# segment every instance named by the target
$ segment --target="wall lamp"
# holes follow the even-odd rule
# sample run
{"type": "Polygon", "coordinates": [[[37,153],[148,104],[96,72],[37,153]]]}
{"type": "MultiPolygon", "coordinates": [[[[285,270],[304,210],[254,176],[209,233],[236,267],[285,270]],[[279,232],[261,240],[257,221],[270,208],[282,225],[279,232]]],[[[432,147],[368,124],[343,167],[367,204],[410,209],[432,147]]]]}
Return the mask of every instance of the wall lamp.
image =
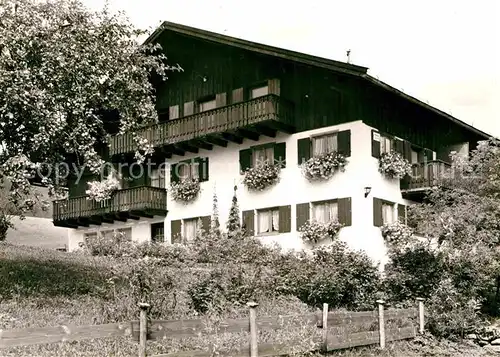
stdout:
{"type": "Polygon", "coordinates": [[[371,187],[364,187],[364,196],[365,198],[369,195],[371,191],[371,187]]]}

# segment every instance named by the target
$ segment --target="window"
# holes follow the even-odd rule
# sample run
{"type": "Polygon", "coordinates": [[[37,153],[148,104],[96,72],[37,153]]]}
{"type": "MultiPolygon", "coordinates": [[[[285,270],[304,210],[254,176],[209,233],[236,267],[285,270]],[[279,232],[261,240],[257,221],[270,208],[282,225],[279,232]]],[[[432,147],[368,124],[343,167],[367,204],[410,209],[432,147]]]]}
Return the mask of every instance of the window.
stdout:
{"type": "Polygon", "coordinates": [[[160,243],[164,242],[164,224],[165,223],[161,222],[159,223],[151,224],[151,241],[154,243],[160,243]]]}
{"type": "Polygon", "coordinates": [[[202,112],[214,109],[216,108],[216,101],[214,97],[213,99],[202,101],[199,102],[199,111],[202,112]]]}
{"type": "Polygon", "coordinates": [[[198,228],[198,218],[193,218],[195,219],[187,219],[183,221],[183,239],[186,241],[192,241],[195,239],[198,228]]]}
{"type": "Polygon", "coordinates": [[[274,147],[272,146],[270,147],[257,147],[253,149],[252,161],[253,167],[256,167],[265,163],[274,163],[274,147]]]}
{"type": "Polygon", "coordinates": [[[257,98],[269,94],[269,90],[267,84],[266,86],[258,87],[251,89],[250,95],[251,99],[257,98]]]}
{"type": "Polygon", "coordinates": [[[394,223],[395,219],[394,218],[394,204],[385,202],[382,202],[382,220],[383,224],[389,224],[394,223]]]}
{"type": "Polygon", "coordinates": [[[257,233],[259,234],[275,232],[279,231],[279,208],[273,208],[271,209],[259,210],[257,213],[257,233]]]}
{"type": "Polygon", "coordinates": [[[165,172],[164,168],[159,168],[161,169],[153,169],[151,172],[150,180],[150,184],[152,187],[165,188],[165,172]]]}
{"type": "Polygon", "coordinates": [[[177,165],[179,178],[181,181],[184,180],[193,179],[191,180],[199,179],[199,163],[197,162],[179,162],[177,165]]]}
{"type": "Polygon", "coordinates": [[[312,203],[312,216],[313,220],[322,223],[327,223],[333,221],[338,221],[338,203],[335,201],[328,201],[324,202],[312,203]]]}
{"type": "Polygon", "coordinates": [[[317,156],[332,152],[338,152],[338,140],[336,132],[335,134],[331,134],[312,138],[312,152],[313,156],[317,156]]]}
{"type": "Polygon", "coordinates": [[[393,149],[393,141],[389,138],[382,136],[381,135],[380,148],[380,152],[381,154],[386,153],[390,153],[393,149]]]}

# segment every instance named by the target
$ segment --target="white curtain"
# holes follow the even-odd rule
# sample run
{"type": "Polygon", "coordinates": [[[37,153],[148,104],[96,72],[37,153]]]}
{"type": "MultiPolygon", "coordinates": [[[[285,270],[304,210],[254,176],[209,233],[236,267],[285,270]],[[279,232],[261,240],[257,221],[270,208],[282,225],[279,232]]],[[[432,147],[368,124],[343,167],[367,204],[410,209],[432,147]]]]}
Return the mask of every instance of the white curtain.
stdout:
{"type": "Polygon", "coordinates": [[[313,207],[313,219],[320,223],[327,223],[334,220],[338,220],[338,208],[337,203],[333,202],[329,202],[327,203],[315,204],[313,207]]]}
{"type": "Polygon", "coordinates": [[[187,241],[191,241],[195,239],[197,228],[197,221],[198,220],[195,219],[191,220],[184,220],[184,239],[187,241]]]}
{"type": "Polygon", "coordinates": [[[394,213],[393,206],[389,204],[384,204],[386,203],[382,204],[382,215],[384,224],[386,223],[390,223],[389,224],[394,222],[394,213]]]}
{"type": "Polygon", "coordinates": [[[381,140],[381,153],[390,153],[392,149],[391,144],[391,140],[388,138],[382,137],[381,140]]]}
{"type": "Polygon", "coordinates": [[[269,225],[271,216],[270,215],[271,212],[269,211],[260,211],[258,215],[258,227],[259,233],[262,233],[269,232],[269,225]]]}
{"type": "Polygon", "coordinates": [[[274,150],[271,146],[270,148],[263,148],[255,150],[254,149],[253,156],[253,166],[256,167],[256,166],[264,164],[266,162],[271,162],[271,164],[274,160],[274,150]]]}
{"type": "Polygon", "coordinates": [[[314,137],[313,144],[313,155],[316,156],[324,154],[331,152],[334,152],[338,150],[337,143],[337,136],[338,135],[334,134],[333,135],[329,135],[321,137],[315,138],[314,137]]]}
{"type": "Polygon", "coordinates": [[[272,230],[275,231],[279,231],[279,210],[274,210],[272,213],[272,230]]]}

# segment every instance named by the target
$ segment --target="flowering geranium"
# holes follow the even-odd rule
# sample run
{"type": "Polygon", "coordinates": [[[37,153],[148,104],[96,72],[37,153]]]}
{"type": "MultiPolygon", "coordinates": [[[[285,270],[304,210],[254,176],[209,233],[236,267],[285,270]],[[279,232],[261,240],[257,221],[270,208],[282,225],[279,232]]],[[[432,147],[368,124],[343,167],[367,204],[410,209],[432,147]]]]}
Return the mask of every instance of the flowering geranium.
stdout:
{"type": "Polygon", "coordinates": [[[198,195],[201,190],[200,183],[198,179],[186,179],[179,182],[173,182],[170,187],[172,198],[176,201],[181,201],[187,203],[193,201],[198,195]]]}
{"type": "Polygon", "coordinates": [[[257,191],[261,191],[273,185],[279,181],[279,176],[281,168],[279,164],[275,164],[267,162],[264,163],[251,168],[246,171],[244,176],[243,183],[249,190],[257,191]]]}
{"type": "Polygon", "coordinates": [[[306,161],[302,166],[302,170],[304,175],[309,181],[326,180],[330,179],[335,173],[339,169],[343,172],[347,162],[346,158],[342,155],[335,152],[331,152],[313,157],[306,161]]]}
{"type": "Polygon", "coordinates": [[[398,221],[384,224],[381,228],[382,235],[388,244],[395,246],[403,247],[409,244],[410,240],[413,235],[413,231],[410,227],[398,221]]]}
{"type": "Polygon", "coordinates": [[[401,179],[408,175],[412,175],[412,166],[410,162],[403,157],[400,153],[393,151],[389,153],[383,153],[379,160],[379,172],[392,178],[396,178],[401,179]]]}
{"type": "Polygon", "coordinates": [[[109,174],[104,181],[97,181],[89,182],[88,185],[89,189],[86,191],[87,199],[92,200],[99,202],[110,198],[113,192],[119,189],[119,181],[114,174],[109,174]]]}
{"type": "Polygon", "coordinates": [[[300,234],[303,241],[310,243],[316,243],[324,239],[329,238],[333,241],[339,232],[343,225],[337,221],[331,221],[327,223],[322,223],[312,220],[314,221],[308,221],[302,225],[299,229],[300,234]]]}

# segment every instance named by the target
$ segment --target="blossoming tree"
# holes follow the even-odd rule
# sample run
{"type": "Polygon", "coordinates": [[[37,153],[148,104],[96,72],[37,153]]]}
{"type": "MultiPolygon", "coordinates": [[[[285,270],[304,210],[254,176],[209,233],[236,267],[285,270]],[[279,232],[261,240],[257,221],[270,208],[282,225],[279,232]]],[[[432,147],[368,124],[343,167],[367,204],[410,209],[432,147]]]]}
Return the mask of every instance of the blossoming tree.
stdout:
{"type": "Polygon", "coordinates": [[[65,182],[54,179],[61,173],[54,169],[62,162],[72,162],[70,169],[84,166],[94,174],[99,173],[102,165],[102,157],[98,148],[105,143],[110,131],[110,113],[117,118],[114,130],[118,132],[131,131],[137,146],[136,158],[141,159],[152,150],[146,139],[140,137],[137,130],[140,126],[155,122],[156,116],[153,80],[165,80],[168,70],[182,70],[179,66],[169,66],[158,45],[140,45],[137,39],[145,32],[135,28],[123,14],[111,14],[105,9],[95,12],[84,7],[80,0],[39,1],[35,0],[5,0],[0,3],[0,105],[0,183],[12,182],[11,201],[22,207],[22,197],[30,194],[29,176],[44,165],[44,183],[48,185],[52,193],[65,182]]]}

